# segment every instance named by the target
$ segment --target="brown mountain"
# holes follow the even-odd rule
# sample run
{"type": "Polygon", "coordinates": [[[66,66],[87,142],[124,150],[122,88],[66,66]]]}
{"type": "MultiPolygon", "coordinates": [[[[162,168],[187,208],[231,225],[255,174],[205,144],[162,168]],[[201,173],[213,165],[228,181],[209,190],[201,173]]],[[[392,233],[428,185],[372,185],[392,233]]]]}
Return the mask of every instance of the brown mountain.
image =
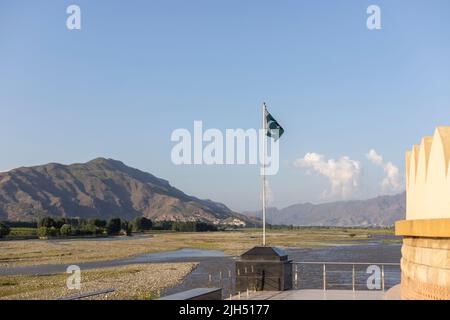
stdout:
{"type": "Polygon", "coordinates": [[[110,159],[99,158],[83,164],[64,165],[53,163],[40,166],[18,168],[5,173],[0,173],[0,220],[23,221],[31,221],[43,216],[93,218],[108,219],[114,217],[129,219],[144,216],[156,221],[168,220],[175,221],[200,221],[218,224],[240,224],[249,223],[251,219],[232,211],[223,204],[190,196],[171,186],[169,182],[142,171],[127,166],[121,162],[110,159]]]}
{"type": "MultiPolygon", "coordinates": [[[[397,195],[387,196],[380,196],[375,198],[364,200],[341,201],[319,204],[304,203],[300,204],[296,204],[282,209],[272,208],[268,208],[267,213],[267,219],[268,223],[282,225],[309,226],[345,226],[349,227],[358,226],[390,226],[394,225],[395,221],[404,219],[405,215],[406,199],[406,194],[402,193],[397,195]]],[[[247,212],[245,214],[251,217],[260,217],[262,212],[247,212]]]]}

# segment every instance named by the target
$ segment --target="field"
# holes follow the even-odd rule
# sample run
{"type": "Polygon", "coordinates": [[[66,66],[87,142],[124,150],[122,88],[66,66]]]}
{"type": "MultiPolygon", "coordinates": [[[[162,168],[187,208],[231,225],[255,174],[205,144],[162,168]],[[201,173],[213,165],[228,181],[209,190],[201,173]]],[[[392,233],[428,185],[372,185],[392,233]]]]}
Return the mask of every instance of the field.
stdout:
{"type": "MultiPolygon", "coordinates": [[[[28,240],[6,241],[0,242],[0,266],[18,266],[48,264],[69,264],[83,262],[124,258],[146,253],[152,253],[187,248],[212,249],[222,250],[231,255],[239,255],[248,249],[261,243],[261,231],[257,229],[251,230],[220,232],[190,233],[160,232],[147,235],[147,237],[137,237],[126,240],[106,240],[101,241],[93,239],[47,241],[43,240],[28,240]]],[[[285,247],[321,247],[336,243],[345,244],[355,243],[359,240],[368,238],[375,234],[392,234],[391,230],[381,229],[334,229],[308,228],[299,230],[269,230],[267,236],[267,244],[285,247]]]]}

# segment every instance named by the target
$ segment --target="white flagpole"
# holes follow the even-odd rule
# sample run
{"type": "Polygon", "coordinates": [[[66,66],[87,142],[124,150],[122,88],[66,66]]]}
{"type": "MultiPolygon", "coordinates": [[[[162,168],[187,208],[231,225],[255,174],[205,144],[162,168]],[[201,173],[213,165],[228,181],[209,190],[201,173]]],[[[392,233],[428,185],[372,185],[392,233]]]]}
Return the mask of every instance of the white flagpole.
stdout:
{"type": "Polygon", "coordinates": [[[266,244],[266,177],[265,173],[266,151],[266,141],[267,137],[266,118],[266,105],[267,104],[263,103],[262,112],[263,110],[263,152],[262,165],[263,169],[262,186],[262,204],[263,226],[263,246],[267,245],[266,244]]]}

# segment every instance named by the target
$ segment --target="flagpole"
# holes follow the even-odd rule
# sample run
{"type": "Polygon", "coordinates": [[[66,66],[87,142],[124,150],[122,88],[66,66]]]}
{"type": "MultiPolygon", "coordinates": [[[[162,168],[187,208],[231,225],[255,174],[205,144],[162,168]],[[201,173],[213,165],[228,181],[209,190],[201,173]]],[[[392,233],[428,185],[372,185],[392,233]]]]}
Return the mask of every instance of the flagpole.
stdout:
{"type": "Polygon", "coordinates": [[[263,150],[262,165],[263,169],[262,182],[262,205],[263,227],[263,246],[266,246],[266,177],[265,173],[266,151],[266,141],[267,137],[266,118],[266,105],[267,104],[263,103],[262,111],[263,115],[263,150]]]}

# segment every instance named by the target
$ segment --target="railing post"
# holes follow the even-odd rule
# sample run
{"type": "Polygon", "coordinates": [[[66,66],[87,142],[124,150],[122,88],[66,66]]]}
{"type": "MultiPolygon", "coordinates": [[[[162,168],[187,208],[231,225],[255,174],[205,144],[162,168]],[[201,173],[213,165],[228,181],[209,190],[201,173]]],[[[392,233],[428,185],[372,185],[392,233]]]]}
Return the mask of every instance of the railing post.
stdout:
{"type": "MultiPolygon", "coordinates": [[[[379,273],[380,278],[378,278],[378,286],[379,284],[378,290],[386,291],[386,279],[385,266],[394,266],[399,268],[400,264],[396,263],[383,262],[379,263],[355,262],[332,262],[329,261],[325,262],[294,262],[293,264],[292,271],[294,274],[292,278],[293,282],[293,287],[300,290],[301,274],[300,276],[301,268],[298,266],[302,264],[320,266],[321,263],[323,268],[322,275],[323,285],[323,290],[326,291],[328,286],[327,281],[327,273],[326,266],[335,264],[338,265],[344,265],[352,268],[352,282],[351,284],[353,293],[357,291],[357,267],[361,265],[369,265],[371,266],[376,265],[379,267],[378,272],[382,271],[381,272],[381,276],[379,273]]],[[[331,283],[331,287],[333,287],[333,282],[334,278],[332,276],[331,283]]],[[[339,284],[346,284],[339,280],[339,284]]],[[[332,269],[331,272],[340,272],[332,269]]],[[[315,269],[315,273],[320,270],[315,269]]],[[[348,287],[348,281],[347,284],[348,287]]]]}
{"type": "Polygon", "coordinates": [[[352,268],[352,290],[355,291],[355,266],[353,263],[352,268]]]}
{"type": "Polygon", "coordinates": [[[294,280],[295,288],[298,289],[298,266],[296,263],[295,267],[294,280]]]}

